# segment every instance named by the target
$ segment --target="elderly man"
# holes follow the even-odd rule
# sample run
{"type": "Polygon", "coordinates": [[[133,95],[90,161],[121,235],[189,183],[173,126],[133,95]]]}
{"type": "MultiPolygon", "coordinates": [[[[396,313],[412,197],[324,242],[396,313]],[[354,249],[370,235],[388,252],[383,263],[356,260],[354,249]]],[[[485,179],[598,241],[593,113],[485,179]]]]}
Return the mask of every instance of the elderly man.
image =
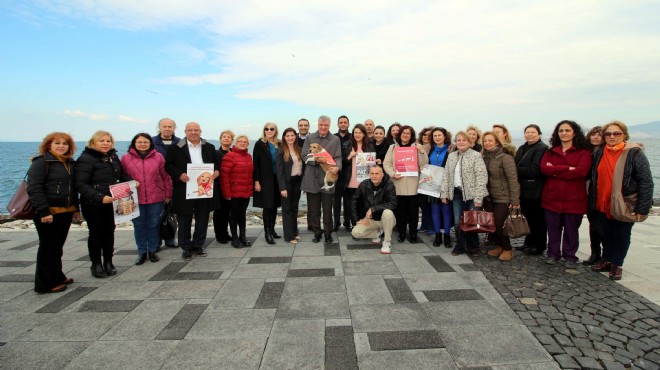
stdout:
{"type": "Polygon", "coordinates": [[[216,188],[211,199],[186,199],[186,182],[195,181],[186,174],[188,164],[214,164],[213,180],[219,176],[219,164],[214,145],[201,138],[202,129],[197,122],[189,122],[185,127],[185,138],[175,145],[170,146],[166,160],[166,170],[173,180],[173,195],[172,199],[173,209],[177,216],[178,226],[178,242],[183,251],[182,258],[187,261],[191,260],[193,252],[200,256],[207,256],[204,248],[209,220],[210,211],[219,207],[219,192],[216,188]],[[195,230],[191,237],[192,220],[194,216],[195,222],[195,230]]]}
{"type": "Polygon", "coordinates": [[[332,243],[332,225],[333,219],[332,215],[333,199],[333,194],[336,188],[336,184],[329,189],[323,189],[325,173],[321,165],[329,161],[323,156],[313,157],[313,160],[309,160],[310,144],[318,144],[329,153],[337,167],[330,169],[336,175],[341,169],[341,159],[340,142],[338,137],[330,133],[330,117],[323,115],[318,118],[318,131],[308,135],[304,143],[302,150],[305,162],[305,168],[301,186],[301,190],[307,194],[308,220],[310,226],[314,233],[313,243],[318,243],[321,239],[321,235],[325,233],[325,243],[332,243]],[[321,208],[323,213],[323,229],[321,229],[321,208]]]}
{"type": "MultiPolygon", "coordinates": [[[[162,118],[158,123],[159,134],[152,136],[153,143],[156,150],[166,159],[168,148],[172,145],[176,145],[181,139],[174,134],[176,127],[175,121],[169,118],[162,118]]],[[[171,248],[176,248],[177,246],[175,237],[165,241],[165,246],[171,248]]]]}
{"type": "Polygon", "coordinates": [[[383,168],[379,166],[372,166],[369,172],[370,179],[360,183],[354,195],[352,202],[352,214],[357,225],[352,229],[352,234],[354,238],[368,238],[372,239],[372,243],[380,243],[380,239],[381,229],[384,233],[384,237],[380,254],[390,254],[391,240],[392,231],[396,223],[395,217],[393,212],[397,205],[396,190],[394,185],[390,179],[384,176],[383,168]]]}
{"type": "Polygon", "coordinates": [[[372,119],[368,119],[364,121],[364,125],[367,133],[368,139],[370,140],[374,139],[374,134],[375,124],[373,120],[372,119]]]}
{"type": "Polygon", "coordinates": [[[310,124],[308,120],[304,118],[302,118],[298,121],[297,125],[298,129],[298,136],[297,140],[298,146],[302,147],[308,134],[309,134],[310,124]]]}

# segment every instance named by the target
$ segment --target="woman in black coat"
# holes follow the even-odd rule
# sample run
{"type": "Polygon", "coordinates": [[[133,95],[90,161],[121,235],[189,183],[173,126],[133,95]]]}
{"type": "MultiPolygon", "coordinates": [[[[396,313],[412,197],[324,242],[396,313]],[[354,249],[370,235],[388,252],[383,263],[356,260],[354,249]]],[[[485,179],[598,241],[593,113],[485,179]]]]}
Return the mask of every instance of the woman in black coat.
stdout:
{"type": "Polygon", "coordinates": [[[75,164],[72,157],[75,150],[75,144],[70,135],[62,132],[55,132],[46,136],[39,147],[39,155],[33,158],[31,166],[28,172],[27,189],[30,202],[36,210],[36,214],[33,220],[39,237],[39,244],[36,263],[35,285],[34,290],[40,293],[53,293],[65,290],[67,285],[73,283],[73,279],[66,277],[62,270],[62,263],[63,247],[66,241],[73,216],[78,210],[78,195],[74,184],[75,164]]]}
{"type": "MultiPolygon", "coordinates": [[[[216,240],[218,243],[225,244],[229,243],[231,237],[228,232],[228,228],[231,211],[230,201],[225,198],[222,194],[220,183],[221,183],[220,176],[216,180],[216,188],[219,193],[220,191],[220,209],[215,209],[213,216],[214,231],[216,240]]],[[[223,157],[231,150],[231,146],[234,140],[234,133],[230,130],[225,130],[220,133],[220,145],[218,150],[216,151],[218,159],[219,168],[221,168],[223,157]]]]}
{"type": "Polygon", "coordinates": [[[288,128],[283,132],[282,139],[282,145],[276,156],[277,179],[281,197],[284,240],[293,244],[297,244],[300,238],[297,222],[298,210],[301,192],[301,184],[304,167],[302,160],[301,148],[297,144],[297,134],[294,128],[288,128]]]}
{"type": "Polygon", "coordinates": [[[119,159],[114,148],[114,140],[111,134],[105,131],[97,131],[90,139],[86,148],[78,159],[75,179],[77,188],[81,196],[81,210],[89,228],[88,247],[91,263],[92,276],[99,278],[116,275],[117,271],[112,262],[114,250],[114,237],[115,225],[113,208],[112,204],[114,200],[110,193],[109,186],[118,183],[133,180],[124,173],[119,159]]]}
{"type": "Polygon", "coordinates": [[[534,124],[530,124],[525,128],[524,133],[526,141],[517,151],[514,158],[517,168],[518,177],[521,191],[520,195],[521,209],[523,214],[527,219],[531,233],[525,237],[523,250],[532,255],[538,255],[543,253],[546,248],[547,240],[547,228],[543,209],[541,205],[541,198],[545,177],[541,172],[540,168],[541,160],[544,154],[548,149],[547,145],[541,141],[541,132],[540,127],[534,124]]]}
{"type": "Polygon", "coordinates": [[[256,142],[253,151],[254,174],[253,175],[254,185],[253,206],[258,207],[263,209],[263,219],[265,238],[268,244],[275,244],[274,238],[281,238],[276,232],[274,228],[277,214],[277,209],[281,204],[279,187],[277,181],[275,156],[280,147],[280,143],[278,137],[278,130],[275,123],[268,122],[264,126],[262,138],[256,142]]]}

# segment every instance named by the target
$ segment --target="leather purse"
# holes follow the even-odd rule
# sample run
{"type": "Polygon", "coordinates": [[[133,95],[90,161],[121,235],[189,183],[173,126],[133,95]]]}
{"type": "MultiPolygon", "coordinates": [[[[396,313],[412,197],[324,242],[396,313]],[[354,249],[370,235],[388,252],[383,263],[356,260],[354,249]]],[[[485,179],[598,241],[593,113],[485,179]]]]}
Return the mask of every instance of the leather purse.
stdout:
{"type": "Polygon", "coordinates": [[[503,227],[504,234],[511,238],[517,238],[525,236],[531,233],[528,223],[526,219],[521,212],[520,208],[515,208],[510,211],[508,217],[504,222],[503,227]]]}
{"type": "Polygon", "coordinates": [[[489,233],[495,232],[495,222],[494,213],[481,210],[465,210],[460,220],[459,225],[460,229],[464,232],[489,233]]]}
{"type": "Polygon", "coordinates": [[[24,178],[18,186],[14,194],[10,200],[7,205],[7,209],[12,217],[15,219],[27,220],[31,220],[35,217],[36,211],[32,204],[30,203],[29,198],[27,191],[27,183],[24,178]]]}
{"type": "Polygon", "coordinates": [[[619,221],[632,223],[637,222],[642,222],[648,218],[648,215],[638,215],[642,217],[638,220],[636,215],[632,215],[637,203],[637,193],[626,196],[621,193],[623,178],[623,174],[625,165],[629,151],[629,149],[625,149],[617,161],[613,176],[613,181],[611,197],[610,211],[612,218],[619,221]]]}

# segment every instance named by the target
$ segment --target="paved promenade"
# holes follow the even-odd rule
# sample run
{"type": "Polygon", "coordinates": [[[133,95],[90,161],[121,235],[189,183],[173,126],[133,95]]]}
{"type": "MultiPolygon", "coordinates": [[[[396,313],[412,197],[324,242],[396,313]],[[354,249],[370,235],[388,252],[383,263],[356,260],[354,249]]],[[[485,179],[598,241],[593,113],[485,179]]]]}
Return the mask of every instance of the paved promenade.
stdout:
{"type": "Polygon", "coordinates": [[[660,360],[660,310],[657,305],[660,277],[660,218],[655,217],[634,229],[634,240],[621,284],[581,267],[569,272],[559,265],[548,266],[539,258],[517,254],[510,264],[487,257],[450,256],[449,249],[432,247],[430,236],[417,244],[394,244],[392,255],[380,255],[377,248],[367,242],[356,242],[344,231],[335,234],[335,244],[311,243],[311,234],[303,234],[303,241],[294,248],[279,240],[276,246],[267,245],[259,228],[247,229],[254,246],[242,250],[215,243],[209,234],[207,256],[184,262],[179,249],[163,249],[160,262],[134,266],[135,252],[132,230],[117,231],[115,264],[120,272],[114,278],[96,279],[90,275],[85,231],[71,231],[64,253],[64,271],[76,281],[62,294],[37,294],[33,292],[34,262],[38,243],[35,231],[0,231],[0,369],[112,369],[176,369],[187,368],[242,369],[533,369],[584,368],[621,369],[632,366],[657,370],[660,360]]]}

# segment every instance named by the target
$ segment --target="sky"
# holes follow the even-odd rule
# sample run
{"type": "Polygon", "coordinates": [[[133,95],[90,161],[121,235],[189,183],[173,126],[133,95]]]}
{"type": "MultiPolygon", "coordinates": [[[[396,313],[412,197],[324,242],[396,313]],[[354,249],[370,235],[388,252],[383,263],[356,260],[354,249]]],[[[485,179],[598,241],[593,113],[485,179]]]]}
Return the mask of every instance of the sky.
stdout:
{"type": "Polygon", "coordinates": [[[0,0],[0,141],[39,141],[50,131],[65,131],[84,142],[97,130],[109,130],[117,140],[130,140],[138,131],[155,133],[158,120],[168,116],[178,123],[177,135],[183,136],[183,126],[192,120],[201,124],[204,137],[216,140],[221,130],[228,129],[257,138],[265,122],[275,122],[281,129],[295,125],[299,118],[308,118],[315,129],[318,115],[330,115],[335,132],[337,117],[345,113],[354,125],[369,118],[386,127],[396,121],[418,128],[433,125],[457,131],[473,123],[486,130],[494,123],[504,123],[519,137],[527,124],[538,123],[547,134],[561,119],[573,119],[587,128],[616,119],[631,125],[660,120],[660,2],[656,0],[454,1],[331,1],[109,0],[0,0]]]}

